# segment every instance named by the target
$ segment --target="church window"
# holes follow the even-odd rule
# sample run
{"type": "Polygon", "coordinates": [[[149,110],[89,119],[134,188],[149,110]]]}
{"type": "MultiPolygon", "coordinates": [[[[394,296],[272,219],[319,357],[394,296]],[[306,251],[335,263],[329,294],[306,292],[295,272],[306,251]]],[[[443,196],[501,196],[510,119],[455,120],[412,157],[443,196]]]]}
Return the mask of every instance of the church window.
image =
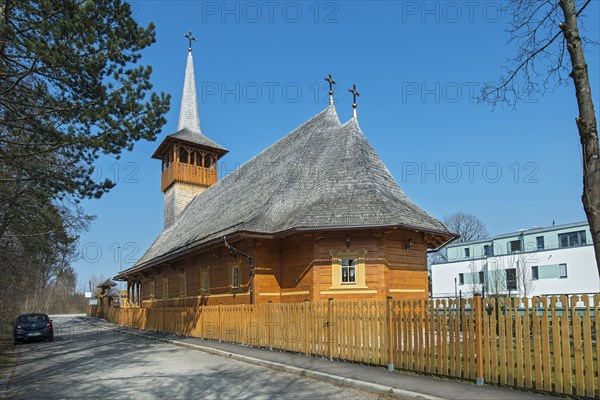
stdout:
{"type": "Polygon", "coordinates": [[[179,161],[182,163],[189,163],[188,155],[189,157],[189,155],[187,150],[183,148],[180,149],[179,157],[179,161]]]}
{"type": "Polygon", "coordinates": [[[208,294],[210,291],[210,270],[209,268],[205,268],[201,270],[201,292],[204,294],[208,294]]]}
{"type": "Polygon", "coordinates": [[[179,286],[180,292],[180,296],[186,296],[187,278],[187,274],[185,270],[181,270],[179,273],[179,282],[180,288],[179,286]]]}
{"type": "Polygon", "coordinates": [[[228,272],[229,278],[229,284],[230,292],[237,292],[241,289],[242,271],[242,259],[239,257],[232,257],[227,263],[228,272]]]}
{"type": "Polygon", "coordinates": [[[331,283],[332,281],[331,289],[348,289],[367,288],[365,280],[366,261],[365,257],[367,253],[367,249],[360,249],[353,251],[330,250],[331,260],[331,283]]]}
{"type": "Polygon", "coordinates": [[[341,259],[341,271],[342,275],[341,278],[342,284],[347,283],[353,284],[356,283],[356,259],[341,259]]]}
{"type": "Polygon", "coordinates": [[[205,160],[204,167],[207,168],[213,168],[214,160],[214,156],[213,158],[212,154],[208,154],[205,156],[205,160]]]}
{"type": "Polygon", "coordinates": [[[168,276],[164,276],[163,279],[163,290],[162,297],[165,298],[169,298],[169,281],[168,276]]]}
{"type": "Polygon", "coordinates": [[[231,289],[239,289],[240,287],[240,265],[238,264],[236,265],[232,265],[230,268],[230,285],[231,289]]]}

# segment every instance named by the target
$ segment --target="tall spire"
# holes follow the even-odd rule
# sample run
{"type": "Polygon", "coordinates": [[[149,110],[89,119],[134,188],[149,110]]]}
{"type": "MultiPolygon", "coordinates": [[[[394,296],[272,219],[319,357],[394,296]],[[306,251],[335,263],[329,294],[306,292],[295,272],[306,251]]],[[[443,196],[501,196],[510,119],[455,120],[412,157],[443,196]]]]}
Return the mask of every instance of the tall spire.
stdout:
{"type": "Polygon", "coordinates": [[[178,131],[184,129],[200,133],[201,132],[200,128],[195,79],[191,44],[193,40],[197,40],[192,37],[190,33],[183,36],[189,39],[189,44],[183,91],[179,118],[178,123],[178,131]]]}

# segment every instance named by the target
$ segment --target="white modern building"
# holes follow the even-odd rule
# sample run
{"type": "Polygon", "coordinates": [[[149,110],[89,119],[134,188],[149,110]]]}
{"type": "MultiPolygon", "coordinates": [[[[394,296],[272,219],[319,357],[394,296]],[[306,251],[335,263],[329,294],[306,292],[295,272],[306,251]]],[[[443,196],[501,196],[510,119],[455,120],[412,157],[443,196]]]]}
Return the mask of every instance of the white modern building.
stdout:
{"type": "Polygon", "coordinates": [[[515,232],[484,239],[450,245],[444,250],[444,254],[438,254],[437,261],[431,264],[432,298],[459,296],[470,297],[474,293],[483,291],[487,295],[503,295],[527,297],[542,295],[565,294],[596,293],[600,292],[600,280],[596,264],[588,222],[582,222],[542,228],[523,229],[515,232]]]}

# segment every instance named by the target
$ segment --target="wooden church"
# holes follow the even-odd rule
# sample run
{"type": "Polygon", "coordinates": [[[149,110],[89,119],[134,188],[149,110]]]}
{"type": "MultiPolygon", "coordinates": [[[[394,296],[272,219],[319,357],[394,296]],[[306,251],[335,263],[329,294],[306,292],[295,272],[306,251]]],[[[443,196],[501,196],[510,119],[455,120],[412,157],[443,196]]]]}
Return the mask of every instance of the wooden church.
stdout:
{"type": "Polygon", "coordinates": [[[182,100],[177,133],[166,136],[152,157],[162,161],[161,189],[164,194],[164,229],[143,256],[130,268],[120,273],[114,279],[127,282],[129,305],[144,307],[176,307],[225,304],[336,300],[381,300],[389,296],[396,298],[428,298],[427,250],[440,248],[456,237],[441,223],[409,200],[367,140],[360,128],[356,116],[345,123],[340,122],[333,103],[226,177],[218,181],[218,161],[229,151],[203,135],[200,127],[191,46],[188,51],[182,100]]]}

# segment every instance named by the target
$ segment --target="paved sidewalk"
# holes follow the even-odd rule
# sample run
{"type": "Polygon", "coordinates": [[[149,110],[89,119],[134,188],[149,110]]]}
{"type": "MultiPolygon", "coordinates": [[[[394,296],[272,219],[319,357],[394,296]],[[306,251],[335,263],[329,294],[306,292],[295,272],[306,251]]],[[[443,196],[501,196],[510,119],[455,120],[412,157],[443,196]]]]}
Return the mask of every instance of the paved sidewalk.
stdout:
{"type": "Polygon", "coordinates": [[[444,399],[470,399],[474,400],[499,399],[536,399],[557,398],[553,396],[497,387],[492,385],[478,386],[471,382],[420,375],[399,371],[389,372],[384,368],[339,361],[330,361],[326,359],[279,351],[274,351],[241,345],[206,340],[198,338],[182,337],[170,334],[126,328],[96,318],[84,316],[80,317],[97,327],[116,330],[125,334],[130,334],[167,342],[260,365],[338,384],[344,386],[349,386],[403,399],[414,398],[422,398],[431,400],[444,399]]]}

